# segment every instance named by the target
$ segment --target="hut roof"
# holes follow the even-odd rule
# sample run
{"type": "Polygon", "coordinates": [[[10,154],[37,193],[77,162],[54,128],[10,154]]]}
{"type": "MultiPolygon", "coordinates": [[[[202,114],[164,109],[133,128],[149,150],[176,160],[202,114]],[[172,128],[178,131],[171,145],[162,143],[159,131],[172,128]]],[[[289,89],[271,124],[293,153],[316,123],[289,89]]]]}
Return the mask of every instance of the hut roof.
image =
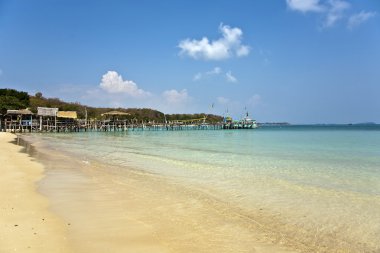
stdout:
{"type": "Polygon", "coordinates": [[[57,116],[57,117],[62,118],[78,119],[77,118],[77,112],[75,111],[58,111],[57,116]]]}
{"type": "Polygon", "coordinates": [[[131,114],[129,113],[119,111],[111,111],[106,113],[100,114],[103,116],[127,116],[131,114]]]}
{"type": "Polygon", "coordinates": [[[54,108],[42,107],[37,107],[38,113],[36,113],[40,116],[56,116],[58,111],[58,108],[54,108]]]}
{"type": "Polygon", "coordinates": [[[26,109],[23,109],[19,110],[7,110],[7,114],[20,115],[33,115],[33,114],[30,110],[26,109]]]}

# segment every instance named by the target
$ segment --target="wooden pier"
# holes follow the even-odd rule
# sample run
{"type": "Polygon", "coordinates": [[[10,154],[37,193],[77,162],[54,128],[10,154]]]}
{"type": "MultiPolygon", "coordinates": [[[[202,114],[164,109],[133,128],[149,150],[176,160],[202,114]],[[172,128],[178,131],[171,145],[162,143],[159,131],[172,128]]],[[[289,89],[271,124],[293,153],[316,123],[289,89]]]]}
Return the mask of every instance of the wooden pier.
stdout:
{"type": "Polygon", "coordinates": [[[164,120],[162,122],[150,121],[139,121],[135,119],[130,119],[126,118],[131,114],[114,111],[102,115],[103,119],[77,119],[77,112],[60,112],[55,108],[39,108],[39,112],[35,115],[28,110],[8,110],[7,114],[2,116],[0,122],[0,131],[19,132],[106,132],[129,131],[174,131],[197,130],[208,130],[251,129],[256,128],[256,123],[243,121],[229,122],[207,122],[206,117],[197,119],[168,121],[164,120]]]}
{"type": "Polygon", "coordinates": [[[109,121],[111,120],[88,120],[90,121],[78,120],[75,122],[70,122],[57,120],[56,122],[52,121],[47,121],[40,125],[40,122],[37,118],[27,123],[24,121],[3,121],[3,130],[13,132],[85,132],[89,131],[93,132],[138,131],[170,131],[193,130],[215,130],[226,129],[223,123],[205,124],[182,124],[167,122],[169,123],[162,123],[142,122],[138,123],[127,120],[109,121]]]}
{"type": "Polygon", "coordinates": [[[12,111],[0,121],[0,129],[4,131],[15,132],[85,132],[89,131],[94,132],[129,131],[169,131],[192,130],[218,130],[223,129],[224,125],[223,123],[206,123],[204,119],[200,120],[176,121],[159,122],[151,121],[138,121],[135,119],[119,119],[116,117],[106,118],[98,120],[99,119],[76,119],[76,117],[58,117],[61,115],[55,116],[43,116],[39,115],[35,116],[28,112],[12,111]]]}

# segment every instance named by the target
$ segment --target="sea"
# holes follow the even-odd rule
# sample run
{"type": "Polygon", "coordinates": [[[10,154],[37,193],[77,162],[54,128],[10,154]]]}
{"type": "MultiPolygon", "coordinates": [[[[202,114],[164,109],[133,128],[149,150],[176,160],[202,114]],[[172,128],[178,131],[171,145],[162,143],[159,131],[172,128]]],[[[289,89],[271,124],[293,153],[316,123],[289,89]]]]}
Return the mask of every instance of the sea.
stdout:
{"type": "Polygon", "coordinates": [[[170,183],[204,195],[217,202],[224,203],[223,212],[231,211],[245,217],[245,223],[252,223],[255,228],[263,231],[255,235],[274,244],[281,244],[300,252],[380,252],[380,125],[292,125],[290,126],[265,126],[255,129],[223,130],[161,131],[91,132],[71,133],[55,133],[31,134],[26,136],[29,141],[48,150],[63,152],[71,159],[76,159],[85,166],[93,164],[102,164],[107,174],[107,168],[112,168],[111,174],[132,170],[165,180],[170,183]]]}

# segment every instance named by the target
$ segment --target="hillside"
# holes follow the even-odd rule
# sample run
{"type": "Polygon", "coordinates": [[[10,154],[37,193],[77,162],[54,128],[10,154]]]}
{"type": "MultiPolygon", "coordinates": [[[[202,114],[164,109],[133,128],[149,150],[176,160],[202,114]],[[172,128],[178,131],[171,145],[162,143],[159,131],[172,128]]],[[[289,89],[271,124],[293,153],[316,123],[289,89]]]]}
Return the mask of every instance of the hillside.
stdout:
{"type": "MultiPolygon", "coordinates": [[[[6,109],[23,109],[27,107],[33,112],[37,113],[37,107],[55,107],[62,111],[76,111],[78,115],[78,118],[85,118],[86,110],[88,119],[100,119],[102,114],[109,111],[116,110],[132,114],[129,118],[138,120],[162,122],[166,119],[169,120],[184,120],[202,118],[207,114],[202,113],[198,114],[165,114],[157,110],[146,108],[109,108],[85,106],[77,102],[73,103],[63,101],[58,98],[46,98],[39,92],[34,95],[29,95],[25,92],[22,92],[10,89],[0,89],[0,105],[3,115],[6,111],[6,109]]],[[[207,123],[208,122],[217,122],[222,121],[223,117],[216,115],[207,115],[207,123]]]]}

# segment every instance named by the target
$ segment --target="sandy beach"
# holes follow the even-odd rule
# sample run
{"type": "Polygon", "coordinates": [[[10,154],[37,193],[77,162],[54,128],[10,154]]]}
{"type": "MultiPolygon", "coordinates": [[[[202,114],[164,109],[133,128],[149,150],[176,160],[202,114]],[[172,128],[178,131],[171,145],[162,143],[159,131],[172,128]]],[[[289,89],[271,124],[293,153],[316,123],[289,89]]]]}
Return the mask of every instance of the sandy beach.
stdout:
{"type": "MultiPolygon", "coordinates": [[[[228,194],[220,195],[217,191],[197,183],[188,183],[183,178],[164,175],[146,170],[147,166],[158,167],[157,157],[144,158],[143,166],[129,166],[128,161],[134,161],[133,153],[122,153],[114,136],[108,135],[98,140],[103,143],[109,138],[108,146],[116,145],[114,149],[108,150],[102,149],[101,159],[91,155],[99,145],[91,145],[90,140],[79,134],[71,135],[42,134],[17,136],[9,133],[0,133],[1,193],[0,212],[0,252],[73,252],[77,253],[130,252],[150,253],[171,252],[179,253],[196,252],[244,252],[267,253],[314,252],[371,252],[377,247],[375,243],[363,246],[337,228],[339,232],[322,234],[317,238],[313,238],[313,227],[309,231],[305,225],[281,218],[282,214],[258,202],[253,202],[249,209],[230,200],[228,194]],[[77,145],[88,152],[81,152],[71,149],[77,145]],[[124,159],[118,160],[116,154],[120,154],[124,159]]],[[[133,145],[124,143],[133,136],[120,138],[125,146],[137,151],[143,140],[139,139],[133,145]]],[[[306,217],[296,214],[296,221],[301,221],[306,217]]],[[[91,134],[91,141],[98,137],[91,134]]],[[[292,207],[291,212],[299,210],[292,207]]],[[[368,202],[360,200],[363,205],[368,202]]],[[[370,200],[371,205],[377,204],[370,200]]],[[[261,189],[255,188],[256,193],[261,189]]]]}
{"type": "MultiPolygon", "coordinates": [[[[167,252],[155,239],[149,227],[131,218],[125,216],[120,209],[113,209],[113,213],[107,212],[102,216],[102,208],[95,209],[92,215],[88,215],[88,209],[82,204],[78,205],[79,196],[84,197],[79,193],[80,189],[76,188],[70,191],[66,186],[66,194],[61,195],[55,191],[55,197],[61,196],[61,199],[55,199],[52,203],[64,203],[63,209],[70,210],[70,214],[80,218],[72,224],[52,211],[53,206],[46,196],[37,190],[38,182],[43,179],[45,175],[44,166],[22,151],[23,147],[12,143],[17,135],[1,132],[0,137],[0,160],[1,166],[0,201],[0,252],[4,253],[9,252],[109,252],[112,248],[112,252],[167,252]],[[123,221],[115,226],[106,222],[117,221],[117,216],[124,217],[123,221]],[[95,215],[99,220],[93,220],[95,215]]],[[[71,174],[70,179],[76,180],[71,174]]],[[[97,203],[94,198],[91,203],[97,203]]]]}
{"type": "Polygon", "coordinates": [[[43,166],[35,161],[25,153],[21,152],[22,147],[10,143],[15,140],[15,135],[8,133],[0,132],[0,171],[1,175],[0,180],[0,252],[6,253],[9,252],[71,252],[67,242],[66,223],[56,215],[49,211],[49,205],[48,200],[36,191],[36,182],[43,177],[43,166]]]}
{"type": "Polygon", "coordinates": [[[255,224],[250,217],[242,216],[240,212],[231,212],[231,207],[197,191],[190,190],[160,177],[133,170],[120,172],[118,168],[106,167],[102,164],[90,163],[68,158],[66,154],[55,151],[46,155],[46,150],[37,148],[39,154],[34,158],[23,152],[23,148],[12,143],[17,136],[7,133],[0,133],[0,144],[1,180],[1,218],[0,252],[141,252],[257,252],[261,253],[280,252],[293,252],[275,244],[275,238],[266,231],[260,231],[259,224],[255,224]]]}
{"type": "Polygon", "coordinates": [[[24,1],[0,0],[0,252],[69,253],[380,253],[380,81],[380,0],[288,0],[270,1],[230,0],[208,1],[123,0],[111,1],[24,1]]]}

